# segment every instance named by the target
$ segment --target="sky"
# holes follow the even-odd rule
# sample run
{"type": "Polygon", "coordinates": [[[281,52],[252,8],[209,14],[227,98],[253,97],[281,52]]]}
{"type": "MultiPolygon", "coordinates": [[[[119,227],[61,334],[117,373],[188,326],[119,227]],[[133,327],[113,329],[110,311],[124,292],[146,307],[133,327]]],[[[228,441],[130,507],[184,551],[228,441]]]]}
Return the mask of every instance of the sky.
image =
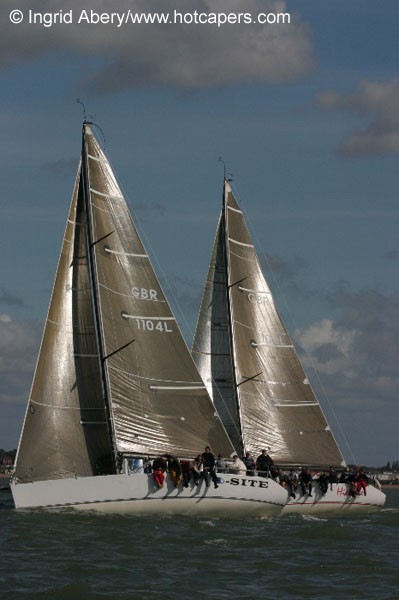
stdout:
{"type": "Polygon", "coordinates": [[[17,447],[49,300],[79,156],[83,101],[88,117],[99,126],[98,132],[189,345],[192,338],[221,203],[223,169],[218,157],[223,157],[282,315],[347,462],[379,467],[399,458],[399,281],[399,108],[399,3],[395,0],[333,0],[157,0],[2,0],[0,6],[0,274],[0,448],[11,449],[17,447]],[[111,13],[126,15],[130,9],[132,15],[169,13],[178,22],[145,24],[111,22],[111,13]],[[269,23],[245,23],[240,13],[249,13],[253,21],[268,14],[269,23]],[[236,21],[222,24],[194,22],[200,18],[236,21]],[[289,14],[290,23],[276,23],[278,13],[289,14]],[[100,13],[108,22],[93,22],[100,13]]]}

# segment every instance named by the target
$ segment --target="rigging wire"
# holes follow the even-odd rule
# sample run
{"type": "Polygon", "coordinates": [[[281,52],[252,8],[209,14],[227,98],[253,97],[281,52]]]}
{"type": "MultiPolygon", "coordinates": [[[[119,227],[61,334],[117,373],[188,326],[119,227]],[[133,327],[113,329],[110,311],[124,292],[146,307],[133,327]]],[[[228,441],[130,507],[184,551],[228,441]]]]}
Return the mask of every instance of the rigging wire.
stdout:
{"type": "Polygon", "coordinates": [[[80,98],[76,98],[76,103],[80,104],[82,106],[83,116],[83,123],[85,123],[89,124],[95,128],[101,135],[103,139],[102,149],[104,150],[106,147],[106,139],[104,131],[102,129],[94,120],[96,116],[95,114],[89,114],[86,112],[86,108],[85,104],[80,98]],[[90,121],[87,120],[87,117],[89,117],[90,121]]]}
{"type": "Polygon", "coordinates": [[[219,162],[223,164],[223,173],[224,181],[226,181],[231,182],[233,179],[233,174],[227,172],[227,167],[223,157],[219,156],[218,161],[219,162]]]}

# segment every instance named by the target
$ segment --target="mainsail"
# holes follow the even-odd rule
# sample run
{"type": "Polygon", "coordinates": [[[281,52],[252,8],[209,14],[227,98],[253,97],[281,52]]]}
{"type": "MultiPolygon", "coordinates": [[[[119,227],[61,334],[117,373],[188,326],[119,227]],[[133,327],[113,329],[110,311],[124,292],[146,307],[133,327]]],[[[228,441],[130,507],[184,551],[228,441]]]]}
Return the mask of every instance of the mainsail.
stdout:
{"type": "Polygon", "coordinates": [[[207,445],[227,457],[234,449],[210,399],[155,274],[148,255],[140,239],[110,165],[87,123],[83,127],[82,152],[59,263],[16,461],[16,476],[20,482],[85,476],[115,472],[116,453],[156,454],[167,452],[189,457],[197,454],[207,445]]]}
{"type": "Polygon", "coordinates": [[[216,407],[235,446],[243,452],[257,453],[264,448],[271,448],[273,457],[278,465],[336,466],[346,464],[328,425],[319,403],[303,370],[292,342],[282,322],[262,270],[241,210],[233,194],[229,182],[225,181],[223,206],[218,226],[197,325],[193,346],[194,359],[216,407]]]}

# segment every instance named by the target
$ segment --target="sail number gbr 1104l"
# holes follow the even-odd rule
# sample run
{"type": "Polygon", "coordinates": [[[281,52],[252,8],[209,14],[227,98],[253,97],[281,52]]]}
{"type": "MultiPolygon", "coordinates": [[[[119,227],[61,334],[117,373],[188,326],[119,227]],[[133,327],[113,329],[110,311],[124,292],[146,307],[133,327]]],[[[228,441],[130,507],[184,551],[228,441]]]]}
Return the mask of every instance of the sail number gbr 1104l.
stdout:
{"type": "Polygon", "coordinates": [[[157,320],[154,318],[150,319],[140,318],[136,317],[135,319],[137,326],[138,330],[152,331],[156,331],[164,333],[170,333],[173,331],[169,326],[168,321],[157,320]]]}
{"type": "Polygon", "coordinates": [[[145,331],[152,331],[164,333],[172,333],[174,329],[171,329],[171,321],[175,321],[174,317],[152,317],[131,315],[122,310],[121,316],[125,319],[132,319],[136,323],[138,330],[145,331]]]}
{"type": "MultiPolygon", "coordinates": [[[[126,319],[132,319],[136,324],[138,330],[145,331],[152,331],[164,333],[172,333],[171,322],[175,320],[174,317],[142,316],[128,314],[127,312],[123,311],[121,316],[126,319]]],[[[153,302],[159,302],[156,290],[152,289],[133,287],[132,290],[132,296],[136,299],[153,302]]]]}

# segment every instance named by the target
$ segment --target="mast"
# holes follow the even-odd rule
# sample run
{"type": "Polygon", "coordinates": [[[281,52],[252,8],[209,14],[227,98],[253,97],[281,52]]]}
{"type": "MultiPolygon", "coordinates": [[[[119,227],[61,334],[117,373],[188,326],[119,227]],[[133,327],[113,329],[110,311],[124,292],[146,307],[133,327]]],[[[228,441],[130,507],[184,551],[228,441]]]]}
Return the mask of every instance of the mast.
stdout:
{"type": "Polygon", "coordinates": [[[90,189],[90,179],[88,163],[88,157],[86,141],[86,127],[93,124],[85,120],[82,127],[82,188],[87,220],[87,252],[90,278],[91,284],[96,335],[102,386],[103,400],[107,417],[107,423],[113,450],[113,465],[116,469],[116,448],[114,427],[111,413],[109,387],[102,331],[103,330],[101,321],[98,289],[96,273],[96,265],[94,249],[96,242],[93,238],[93,226],[90,189]]]}
{"type": "Polygon", "coordinates": [[[226,178],[226,170],[224,167],[224,180],[223,189],[221,230],[223,237],[223,243],[224,263],[226,287],[227,317],[228,315],[228,341],[230,348],[231,367],[233,378],[233,390],[236,408],[238,416],[240,438],[241,442],[241,454],[243,454],[245,450],[245,445],[243,437],[241,411],[240,403],[237,391],[238,386],[237,381],[233,337],[234,333],[233,328],[233,321],[231,307],[230,290],[231,286],[230,281],[230,266],[228,244],[228,227],[226,193],[226,184],[228,181],[226,178]]]}

